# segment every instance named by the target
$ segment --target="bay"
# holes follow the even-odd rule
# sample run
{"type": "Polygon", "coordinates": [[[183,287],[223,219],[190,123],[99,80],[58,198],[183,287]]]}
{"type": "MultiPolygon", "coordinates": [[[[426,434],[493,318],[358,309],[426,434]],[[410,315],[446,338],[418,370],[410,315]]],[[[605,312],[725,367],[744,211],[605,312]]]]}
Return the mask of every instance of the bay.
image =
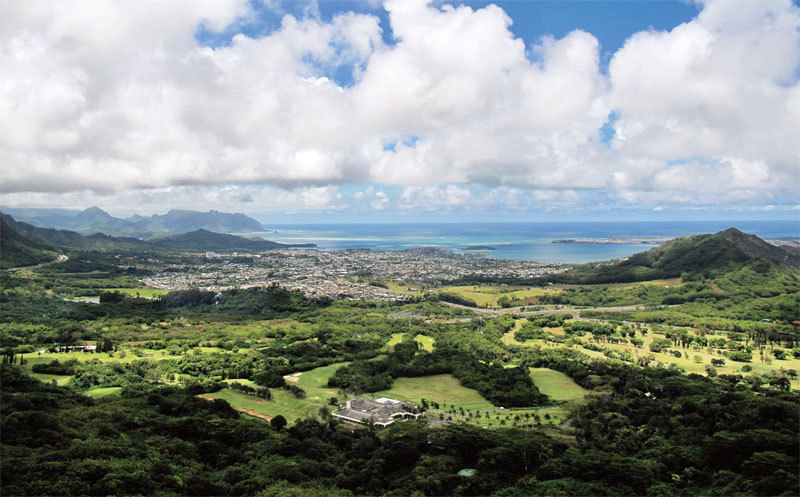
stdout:
{"type": "Polygon", "coordinates": [[[369,249],[394,251],[422,247],[438,247],[462,253],[479,253],[492,258],[546,262],[581,263],[626,257],[652,248],[653,244],[631,243],[552,243],[553,240],[572,239],[649,238],[670,238],[716,232],[732,227],[765,238],[800,237],[800,221],[650,221],[646,222],[571,222],[447,223],[373,223],[351,224],[287,224],[265,225],[265,232],[238,233],[245,236],[257,236],[283,243],[315,243],[319,250],[369,249]],[[487,246],[495,249],[484,251],[463,251],[470,246],[487,246]]]}

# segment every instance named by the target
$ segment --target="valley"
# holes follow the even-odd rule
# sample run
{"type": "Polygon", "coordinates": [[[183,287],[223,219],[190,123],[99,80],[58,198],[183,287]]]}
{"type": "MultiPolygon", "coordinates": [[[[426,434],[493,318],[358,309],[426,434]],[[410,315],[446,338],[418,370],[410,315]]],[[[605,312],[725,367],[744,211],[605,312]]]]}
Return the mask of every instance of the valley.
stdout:
{"type": "Polygon", "coordinates": [[[103,477],[145,462],[176,479],[166,486],[179,493],[249,493],[265,470],[272,482],[300,492],[331,484],[339,491],[366,494],[385,488],[483,494],[500,491],[544,493],[557,486],[569,493],[652,493],[658,488],[690,493],[713,487],[720,491],[790,491],[797,483],[785,468],[779,482],[770,475],[740,470],[770,456],[787,469],[796,455],[800,349],[798,302],[800,276],[788,258],[753,256],[727,242],[738,234],[722,233],[611,263],[563,266],[529,264],[425,250],[404,252],[279,250],[254,254],[224,253],[215,258],[188,249],[80,251],[18,236],[20,251],[62,251],[63,263],[3,272],[0,333],[4,357],[2,407],[4,476],[11,465],[20,470],[2,484],[12,493],[34,493],[36,480],[69,489],[64,493],[97,492],[147,493],[155,488],[142,481],[103,477]],[[386,429],[341,422],[331,416],[348,401],[367,397],[411,402],[424,413],[420,421],[396,422],[386,429]],[[86,488],[70,479],[90,463],[82,453],[85,444],[104,457],[103,471],[85,477],[86,488]],[[704,267],[686,256],[698,244],[726,246],[726,253],[704,267]],[[399,458],[402,453],[410,462],[385,466],[392,478],[378,481],[362,472],[376,458],[399,458]],[[43,475],[33,460],[47,456],[60,471],[43,475]],[[543,461],[520,458],[520,447],[547,455],[543,461]],[[640,476],[608,470],[619,465],[639,468],[640,476]],[[483,475],[481,480],[456,475],[465,466],[483,475]],[[416,477],[424,470],[436,475],[437,485],[416,477]],[[663,457],[679,447],[691,447],[694,453],[663,457]],[[39,442],[57,432],[57,448],[39,442]],[[770,409],[770,426],[762,428],[762,410],[770,409]],[[110,446],[112,439],[128,448],[124,455],[110,446]],[[730,482],[718,478],[738,471],[742,474],[730,482]],[[332,284],[330,292],[320,292],[318,284],[332,284]]]}

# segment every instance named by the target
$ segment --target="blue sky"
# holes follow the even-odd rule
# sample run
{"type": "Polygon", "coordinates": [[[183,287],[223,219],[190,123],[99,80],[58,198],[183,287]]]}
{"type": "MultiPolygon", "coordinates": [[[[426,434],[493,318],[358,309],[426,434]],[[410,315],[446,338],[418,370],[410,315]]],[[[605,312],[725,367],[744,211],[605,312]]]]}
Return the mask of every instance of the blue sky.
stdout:
{"type": "Polygon", "coordinates": [[[793,146],[800,123],[800,9],[794,0],[595,1],[238,0],[117,3],[65,0],[52,9],[46,0],[1,4],[0,16],[10,21],[0,27],[0,73],[8,76],[0,93],[0,153],[4,155],[2,203],[10,206],[84,208],[95,204],[115,214],[162,212],[174,208],[246,212],[266,221],[297,222],[672,219],[797,219],[800,215],[800,151],[793,146]]]}

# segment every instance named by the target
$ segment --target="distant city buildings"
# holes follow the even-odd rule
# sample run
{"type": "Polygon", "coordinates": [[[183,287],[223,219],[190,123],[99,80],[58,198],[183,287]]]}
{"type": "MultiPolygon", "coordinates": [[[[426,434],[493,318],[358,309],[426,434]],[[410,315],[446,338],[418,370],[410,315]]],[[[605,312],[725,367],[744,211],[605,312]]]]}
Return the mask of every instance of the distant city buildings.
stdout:
{"type": "Polygon", "coordinates": [[[225,259],[236,257],[210,252],[203,254],[208,262],[196,266],[160,267],[155,265],[151,268],[156,274],[142,280],[148,286],[169,290],[196,288],[219,291],[234,287],[245,288],[278,284],[287,289],[300,291],[313,298],[352,299],[379,301],[401,301],[410,298],[407,294],[369,285],[368,280],[375,278],[385,278],[423,287],[438,287],[459,279],[472,276],[504,278],[535,278],[564,267],[560,265],[488,258],[473,254],[457,254],[445,250],[428,248],[397,251],[350,250],[337,252],[313,250],[276,250],[263,253],[244,261],[231,262],[225,259]]]}

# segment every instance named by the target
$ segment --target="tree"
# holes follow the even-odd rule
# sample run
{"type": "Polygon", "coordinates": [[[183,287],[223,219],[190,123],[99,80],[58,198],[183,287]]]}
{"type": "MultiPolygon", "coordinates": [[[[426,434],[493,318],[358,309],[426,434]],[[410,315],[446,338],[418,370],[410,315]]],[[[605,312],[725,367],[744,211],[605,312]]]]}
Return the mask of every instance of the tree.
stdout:
{"type": "Polygon", "coordinates": [[[279,431],[283,429],[288,423],[285,417],[281,415],[276,415],[270,422],[271,426],[275,428],[275,429],[279,431]]]}

